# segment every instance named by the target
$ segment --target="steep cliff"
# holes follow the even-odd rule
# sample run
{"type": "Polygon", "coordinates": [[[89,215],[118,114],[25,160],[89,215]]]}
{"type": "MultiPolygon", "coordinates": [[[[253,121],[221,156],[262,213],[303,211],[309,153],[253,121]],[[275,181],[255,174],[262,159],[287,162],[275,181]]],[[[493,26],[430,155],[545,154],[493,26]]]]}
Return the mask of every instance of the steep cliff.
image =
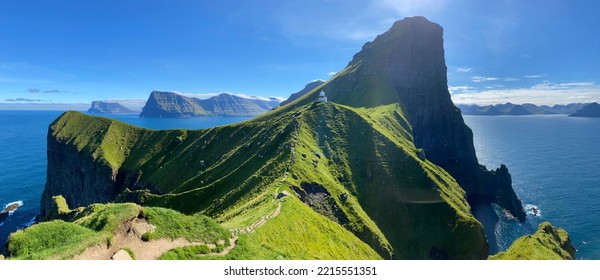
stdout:
{"type": "Polygon", "coordinates": [[[226,93],[220,94],[207,99],[201,99],[185,96],[172,92],[167,92],[153,91],[150,95],[139,117],[150,118],[179,118],[205,116],[255,116],[263,113],[279,105],[279,100],[272,98],[267,98],[253,99],[241,97],[226,93]]]}
{"type": "Polygon", "coordinates": [[[325,85],[324,89],[330,101],[355,107],[373,107],[381,105],[399,103],[411,126],[415,146],[424,150],[427,159],[448,171],[458,182],[467,194],[469,202],[473,205],[481,202],[496,203],[505,208],[521,221],[525,221],[525,214],[520,201],[513,191],[509,174],[505,167],[495,171],[489,171],[479,164],[474,150],[472,131],[464,123],[460,111],[452,102],[448,91],[443,43],[443,29],[438,25],[422,17],[413,17],[396,22],[390,30],[379,36],[372,42],[366,43],[344,70],[335,76],[333,80],[325,85]]]}
{"type": "Polygon", "coordinates": [[[118,103],[113,102],[97,101],[92,101],[91,106],[88,110],[87,112],[89,113],[96,114],[117,114],[136,113],[135,111],[131,110],[124,106],[118,103]]]}

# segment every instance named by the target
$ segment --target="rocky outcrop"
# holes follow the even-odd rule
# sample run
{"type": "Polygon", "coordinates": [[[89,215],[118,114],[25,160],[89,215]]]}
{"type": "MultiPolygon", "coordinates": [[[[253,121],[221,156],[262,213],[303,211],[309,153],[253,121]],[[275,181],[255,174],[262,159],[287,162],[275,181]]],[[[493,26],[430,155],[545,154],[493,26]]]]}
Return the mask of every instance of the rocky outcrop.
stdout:
{"type": "Polygon", "coordinates": [[[316,80],[309,83],[301,90],[295,93],[291,94],[289,98],[281,103],[280,106],[283,106],[290,103],[299,98],[312,91],[312,90],[325,83],[325,81],[321,80],[316,80]]]}
{"type": "Polygon", "coordinates": [[[521,237],[513,242],[513,243],[506,251],[490,257],[493,260],[574,260],[576,256],[576,250],[572,243],[568,234],[565,230],[561,228],[557,229],[547,222],[544,222],[539,225],[538,229],[534,234],[521,237]]]}
{"type": "Polygon", "coordinates": [[[275,98],[245,98],[226,93],[220,94],[207,99],[201,99],[185,96],[172,92],[153,91],[150,95],[139,117],[148,118],[179,118],[209,116],[256,116],[265,112],[279,105],[279,100],[275,98]]]}
{"type": "Polygon", "coordinates": [[[442,27],[422,17],[413,17],[396,22],[390,30],[379,36],[372,42],[366,43],[360,52],[356,54],[345,70],[336,79],[325,86],[325,91],[331,101],[356,107],[372,107],[385,104],[400,103],[411,125],[415,146],[424,150],[428,160],[444,168],[456,179],[466,192],[471,205],[482,203],[497,203],[510,212],[521,221],[525,221],[525,213],[513,190],[507,168],[503,167],[496,171],[489,171],[479,165],[474,148],[472,131],[464,122],[459,109],[454,106],[448,90],[444,55],[442,27]]]}
{"type": "Polygon", "coordinates": [[[586,117],[599,118],[600,116],[600,104],[599,104],[595,102],[590,104],[589,104],[570,115],[570,117],[586,117]]]}
{"type": "Polygon", "coordinates": [[[91,114],[119,114],[136,113],[135,111],[131,110],[124,106],[118,103],[101,101],[92,101],[91,106],[88,110],[87,112],[91,114]]]}

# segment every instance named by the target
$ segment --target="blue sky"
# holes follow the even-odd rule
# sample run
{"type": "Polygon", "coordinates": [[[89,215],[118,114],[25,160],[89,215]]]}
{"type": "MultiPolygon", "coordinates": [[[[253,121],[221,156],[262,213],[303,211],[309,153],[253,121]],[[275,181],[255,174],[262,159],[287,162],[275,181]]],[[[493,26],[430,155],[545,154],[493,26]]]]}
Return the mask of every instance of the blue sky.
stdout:
{"type": "Polygon", "coordinates": [[[126,1],[42,1],[0,1],[0,103],[88,103],[93,100],[145,100],[152,90],[170,90],[193,94],[228,92],[258,96],[275,96],[286,97],[314,79],[327,79],[346,65],[363,44],[391,27],[392,23],[407,16],[422,15],[443,26],[449,84],[455,102],[485,104],[506,102],[547,104],[600,101],[600,37],[597,30],[600,25],[600,1],[500,1],[420,0],[398,1],[387,0],[365,1],[315,0],[293,1],[171,1],[132,0],[126,1]]]}

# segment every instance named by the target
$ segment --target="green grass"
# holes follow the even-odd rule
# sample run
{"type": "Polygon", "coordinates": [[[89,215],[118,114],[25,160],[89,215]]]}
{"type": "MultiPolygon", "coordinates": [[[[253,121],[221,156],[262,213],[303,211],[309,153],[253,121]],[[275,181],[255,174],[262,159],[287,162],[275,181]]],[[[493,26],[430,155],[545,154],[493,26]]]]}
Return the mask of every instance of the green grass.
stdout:
{"type": "Polygon", "coordinates": [[[134,260],[136,260],[136,256],[132,249],[128,248],[129,247],[120,248],[123,250],[134,260]]]}
{"type": "Polygon", "coordinates": [[[9,238],[7,249],[11,259],[26,259],[30,260],[49,259],[69,259],[82,252],[88,247],[107,241],[107,234],[99,233],[85,227],[75,224],[57,220],[34,225],[24,230],[13,233],[9,238]]]}
{"type": "Polygon", "coordinates": [[[192,246],[188,246],[172,249],[160,256],[159,260],[187,260],[202,259],[200,254],[207,254],[212,252],[207,245],[194,245],[192,246]]]}
{"type": "Polygon", "coordinates": [[[206,216],[198,215],[190,216],[184,215],[176,211],[169,209],[153,207],[143,207],[143,214],[151,225],[156,226],[156,230],[153,234],[154,238],[168,238],[173,240],[179,238],[183,238],[192,242],[201,242],[213,244],[217,244],[222,239],[228,246],[230,233],[214,221],[206,216]]]}
{"type": "Polygon", "coordinates": [[[488,257],[492,260],[570,260],[575,258],[575,249],[571,244],[570,239],[566,231],[554,228],[550,223],[545,222],[539,225],[538,229],[534,234],[521,237],[514,241],[512,245],[505,252],[501,252],[496,255],[488,257]]]}
{"type": "MultiPolygon", "coordinates": [[[[287,106],[287,110],[236,125],[193,131],[180,130],[154,131],[135,128],[118,122],[95,118],[70,111],[55,123],[54,137],[70,140],[78,149],[94,151],[99,162],[107,162],[125,174],[124,187],[116,201],[133,201],[144,205],[170,208],[189,215],[200,214],[208,215],[229,229],[246,227],[262,217],[270,214],[278,206],[272,195],[283,190],[293,193],[291,186],[297,187],[304,183],[314,183],[324,186],[331,195],[329,201],[331,209],[339,209],[344,221],[340,226],[367,244],[384,258],[429,258],[429,251],[435,248],[445,250],[453,258],[479,258],[485,250],[485,237],[481,226],[472,216],[463,191],[444,170],[417,156],[417,149],[412,142],[411,130],[400,105],[389,105],[370,108],[352,108],[331,103],[312,103],[300,99],[287,106]],[[342,195],[347,195],[348,199],[341,201],[342,195]],[[401,232],[397,228],[411,228],[401,232]],[[314,151],[322,157],[315,158],[314,151]],[[465,242],[461,236],[470,237],[465,242]],[[282,183],[287,169],[288,175],[282,183]]],[[[144,213],[159,229],[145,238],[174,238],[178,236],[191,240],[202,239],[208,243],[214,243],[218,239],[226,240],[225,233],[199,238],[200,232],[189,233],[189,228],[202,227],[201,223],[188,227],[188,218],[169,224],[170,214],[148,208],[144,213]]],[[[303,255],[286,254],[284,258],[308,258],[309,252],[303,255]]],[[[98,227],[103,220],[108,223],[110,219],[100,219],[95,224],[90,218],[89,227],[98,227]]],[[[260,254],[272,258],[278,255],[260,254]]],[[[294,235],[283,235],[292,240],[294,235]]],[[[265,248],[266,244],[259,243],[260,248],[265,248]]]]}

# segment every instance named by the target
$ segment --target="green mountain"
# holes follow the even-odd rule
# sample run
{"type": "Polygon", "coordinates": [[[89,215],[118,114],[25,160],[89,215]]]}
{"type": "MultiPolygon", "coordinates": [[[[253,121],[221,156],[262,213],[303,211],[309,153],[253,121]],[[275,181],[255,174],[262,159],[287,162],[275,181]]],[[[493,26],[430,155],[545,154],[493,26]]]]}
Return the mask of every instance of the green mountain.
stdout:
{"type": "MultiPolygon", "coordinates": [[[[84,209],[93,203],[168,208],[193,217],[208,217],[232,232],[236,240],[226,255],[205,256],[206,248],[196,244],[174,249],[162,255],[164,259],[203,259],[207,258],[256,259],[487,259],[488,245],[483,227],[471,214],[471,205],[490,203],[501,205],[522,221],[525,217],[520,202],[512,190],[510,174],[505,166],[491,172],[477,163],[470,129],[464,124],[459,110],[452,104],[447,88],[441,27],[420,17],[397,21],[391,29],[363,47],[346,68],[330,80],[290,103],[246,122],[203,130],[147,130],[109,119],[89,116],[75,112],[66,112],[50,125],[48,136],[48,177],[41,204],[42,215],[46,221],[22,232],[26,233],[49,223],[58,223],[44,232],[55,233],[77,223],[69,208],[84,209]],[[326,92],[331,102],[315,102],[321,89],[326,92]],[[71,223],[58,222],[57,218],[71,223]]],[[[81,234],[66,241],[87,245],[97,243],[93,232],[81,230],[81,234]]],[[[21,232],[10,237],[9,248],[28,241],[21,232]]],[[[89,211],[78,210],[74,216],[91,221],[89,211]]]]}
{"type": "Polygon", "coordinates": [[[133,113],[137,113],[134,111],[129,109],[122,105],[118,103],[113,102],[97,101],[92,101],[91,106],[88,110],[87,112],[93,114],[116,114],[133,113]]]}
{"type": "Polygon", "coordinates": [[[265,112],[279,105],[279,101],[274,98],[246,98],[226,93],[222,93],[207,99],[201,99],[185,96],[172,92],[167,92],[153,91],[150,95],[139,117],[150,118],[178,118],[208,116],[256,116],[265,112]]]}

